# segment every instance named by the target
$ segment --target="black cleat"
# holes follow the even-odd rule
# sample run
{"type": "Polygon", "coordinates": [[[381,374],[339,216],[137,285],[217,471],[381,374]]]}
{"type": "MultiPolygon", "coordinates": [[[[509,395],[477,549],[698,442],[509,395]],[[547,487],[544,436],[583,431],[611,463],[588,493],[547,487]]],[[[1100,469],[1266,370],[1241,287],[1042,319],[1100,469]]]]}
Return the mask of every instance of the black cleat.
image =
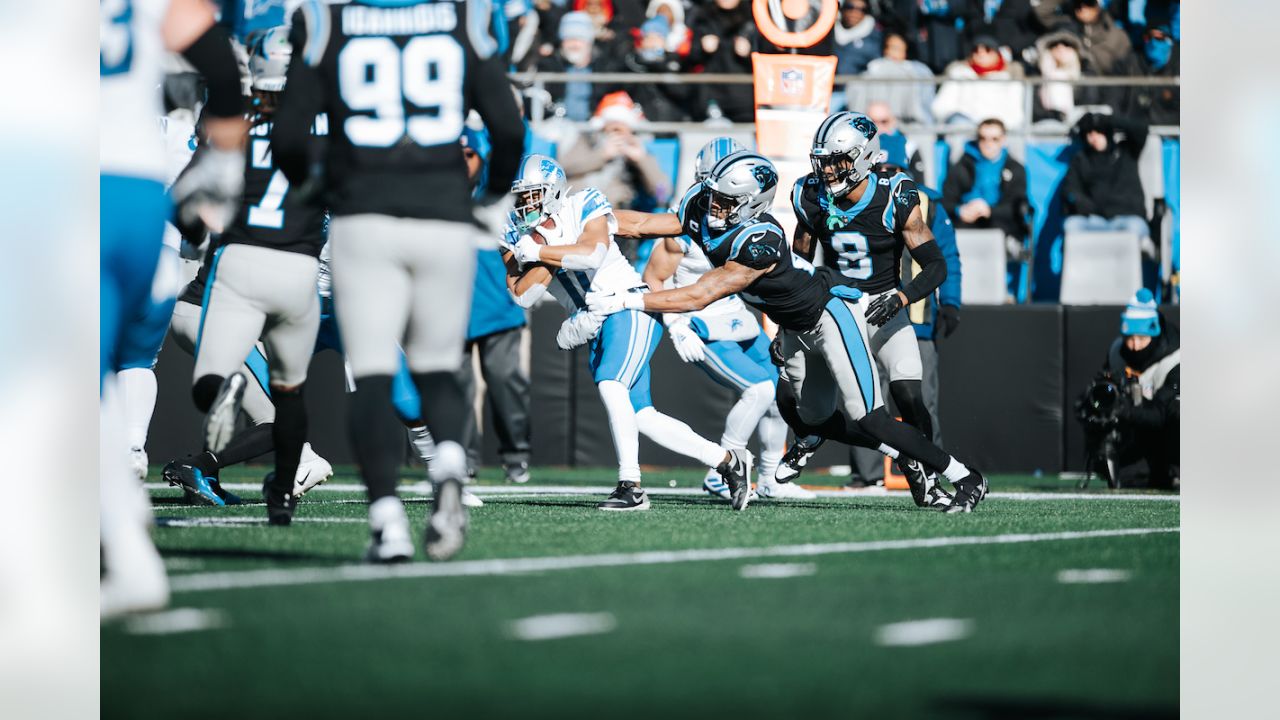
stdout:
{"type": "Polygon", "coordinates": [[[452,478],[447,478],[435,484],[433,491],[433,502],[425,533],[424,547],[427,555],[431,560],[440,561],[448,560],[460,551],[464,544],[468,521],[467,511],[462,501],[463,486],[459,480],[452,478]]]}
{"type": "Polygon", "coordinates": [[[988,491],[988,485],[986,480],[977,470],[970,470],[970,474],[955,484],[956,492],[950,505],[942,509],[943,513],[970,513],[986,495],[988,491]]]}
{"type": "Polygon", "coordinates": [[[728,451],[730,455],[729,459],[716,468],[729,488],[731,504],[734,510],[744,510],[749,504],[751,497],[750,473],[752,462],[752,456],[745,450],[733,449],[728,451]]]}
{"type": "Polygon", "coordinates": [[[650,506],[649,500],[643,488],[638,483],[627,481],[618,482],[616,489],[608,498],[597,505],[598,509],[609,511],[631,511],[648,510],[650,506]]]}
{"type": "Polygon", "coordinates": [[[166,464],[162,470],[162,477],[169,485],[181,487],[184,491],[184,500],[185,504],[216,506],[220,506],[228,504],[218,493],[214,487],[214,479],[206,475],[197,467],[174,460],[166,464]]]}
{"type": "Polygon", "coordinates": [[[952,495],[942,488],[937,479],[937,475],[930,472],[919,461],[901,456],[894,463],[906,478],[913,499],[917,507],[941,508],[951,505],[952,495]]]}
{"type": "Polygon", "coordinates": [[[297,506],[297,496],[293,494],[292,483],[285,487],[277,487],[275,471],[266,474],[263,485],[263,495],[266,503],[269,525],[289,526],[297,506]]]}
{"type": "Polygon", "coordinates": [[[787,450],[781,460],[775,473],[775,479],[780,482],[790,482],[795,480],[802,472],[809,459],[824,443],[824,439],[817,436],[807,436],[796,440],[787,450]]]}

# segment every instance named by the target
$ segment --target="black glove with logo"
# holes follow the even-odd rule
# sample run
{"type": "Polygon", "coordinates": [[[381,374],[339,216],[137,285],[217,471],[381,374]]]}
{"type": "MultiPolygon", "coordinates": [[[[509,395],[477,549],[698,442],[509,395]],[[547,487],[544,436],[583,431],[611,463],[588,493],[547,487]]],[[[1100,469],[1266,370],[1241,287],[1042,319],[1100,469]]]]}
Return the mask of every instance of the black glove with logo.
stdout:
{"type": "Polygon", "coordinates": [[[899,312],[904,307],[898,292],[893,292],[879,297],[870,304],[865,314],[867,322],[877,327],[883,326],[899,312]]]}

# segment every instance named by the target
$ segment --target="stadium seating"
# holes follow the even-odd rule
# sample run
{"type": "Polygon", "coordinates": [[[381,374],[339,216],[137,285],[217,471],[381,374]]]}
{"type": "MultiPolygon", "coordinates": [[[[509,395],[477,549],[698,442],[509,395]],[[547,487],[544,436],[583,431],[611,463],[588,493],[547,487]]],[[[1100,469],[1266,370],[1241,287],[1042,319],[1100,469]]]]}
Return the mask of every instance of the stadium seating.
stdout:
{"type": "Polygon", "coordinates": [[[965,305],[997,305],[1005,303],[1007,295],[1006,256],[1004,234],[998,229],[962,229],[956,231],[956,241],[961,260],[962,272],[961,296],[965,305]]]}
{"type": "Polygon", "coordinates": [[[1138,236],[1133,233],[1113,231],[1101,232],[1092,231],[1080,233],[1067,233],[1065,237],[1060,298],[1061,304],[1076,305],[1124,304],[1142,284],[1142,270],[1138,236]]]}

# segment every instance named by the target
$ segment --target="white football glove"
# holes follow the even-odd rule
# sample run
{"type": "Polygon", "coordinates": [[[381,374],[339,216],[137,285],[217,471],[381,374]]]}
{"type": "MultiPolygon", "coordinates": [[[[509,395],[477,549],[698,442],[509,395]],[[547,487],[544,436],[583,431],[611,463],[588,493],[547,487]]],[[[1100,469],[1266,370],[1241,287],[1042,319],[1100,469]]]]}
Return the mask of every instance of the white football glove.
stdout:
{"type": "Polygon", "coordinates": [[[588,292],[585,298],[588,307],[592,312],[602,315],[610,315],[628,309],[644,311],[644,301],[643,294],[627,292],[620,293],[610,292],[588,292]]]}
{"type": "Polygon", "coordinates": [[[557,336],[557,345],[564,350],[570,350],[587,343],[597,335],[606,317],[588,310],[579,309],[570,314],[562,324],[557,336]]]}
{"type": "Polygon", "coordinates": [[[706,350],[705,345],[692,329],[687,319],[683,319],[672,324],[668,327],[674,347],[677,353],[684,362],[690,363],[703,362],[706,357],[706,350]]]}
{"type": "Polygon", "coordinates": [[[242,150],[227,151],[210,146],[203,150],[196,159],[173,184],[170,192],[183,222],[190,224],[200,219],[212,232],[222,232],[234,219],[239,207],[244,185],[245,156],[242,150]]]}
{"type": "Polygon", "coordinates": [[[535,241],[529,234],[523,234],[511,248],[517,261],[524,265],[531,264],[539,262],[539,254],[542,246],[535,241]]]}

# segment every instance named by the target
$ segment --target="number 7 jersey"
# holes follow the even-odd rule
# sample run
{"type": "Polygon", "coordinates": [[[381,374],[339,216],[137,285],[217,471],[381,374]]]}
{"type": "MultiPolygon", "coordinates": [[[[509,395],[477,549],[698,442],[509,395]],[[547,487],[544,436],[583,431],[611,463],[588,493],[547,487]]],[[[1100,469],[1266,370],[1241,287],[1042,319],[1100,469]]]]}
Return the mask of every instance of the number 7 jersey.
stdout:
{"type": "Polygon", "coordinates": [[[799,227],[822,243],[824,250],[824,265],[835,271],[848,283],[868,294],[877,294],[898,288],[901,257],[905,245],[901,232],[910,214],[920,204],[915,182],[903,172],[891,177],[872,173],[868,176],[868,185],[858,203],[839,202],[831,200],[824,185],[812,173],[801,178],[793,186],[792,202],[799,227]]]}
{"type": "Polygon", "coordinates": [[[471,189],[459,144],[468,110],[475,107],[490,126],[500,122],[506,135],[510,125],[523,132],[510,88],[495,52],[497,45],[487,31],[492,6],[485,0],[366,0],[359,2],[323,2],[308,0],[294,14],[290,39],[294,50],[280,112],[324,112],[329,120],[329,146],[325,163],[326,203],[333,215],[376,214],[398,217],[473,222],[471,189]]]}

